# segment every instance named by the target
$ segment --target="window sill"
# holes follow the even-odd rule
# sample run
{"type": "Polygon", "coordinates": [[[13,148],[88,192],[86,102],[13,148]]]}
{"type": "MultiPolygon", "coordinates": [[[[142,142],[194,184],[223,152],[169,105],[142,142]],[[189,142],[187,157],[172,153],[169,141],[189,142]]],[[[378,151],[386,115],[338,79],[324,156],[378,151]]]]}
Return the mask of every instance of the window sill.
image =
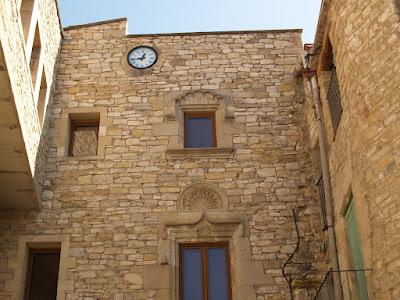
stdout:
{"type": "Polygon", "coordinates": [[[232,148],[183,148],[181,149],[167,149],[166,154],[168,159],[172,159],[193,158],[227,158],[232,157],[232,156],[234,149],[232,148]]]}

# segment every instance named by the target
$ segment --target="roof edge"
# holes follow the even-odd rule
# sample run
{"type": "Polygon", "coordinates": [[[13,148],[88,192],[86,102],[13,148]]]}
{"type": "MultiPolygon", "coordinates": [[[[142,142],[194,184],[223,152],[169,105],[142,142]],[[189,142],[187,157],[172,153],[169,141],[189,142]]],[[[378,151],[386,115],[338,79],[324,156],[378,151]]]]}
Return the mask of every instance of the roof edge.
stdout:
{"type": "Polygon", "coordinates": [[[321,46],[323,42],[324,35],[328,21],[327,19],[328,17],[328,11],[330,7],[331,3],[331,0],[323,0],[321,4],[321,6],[318,21],[315,35],[314,40],[314,45],[317,46],[321,46]]]}
{"type": "MultiPolygon", "coordinates": [[[[156,36],[172,36],[195,35],[218,34],[233,34],[256,33],[278,33],[293,32],[297,32],[302,33],[304,29],[295,28],[293,29],[274,29],[252,30],[243,30],[221,31],[210,31],[188,32],[161,33],[134,34],[127,34],[126,37],[135,37],[156,36]]],[[[83,24],[73,25],[63,28],[64,31],[72,30],[76,29],[89,27],[112,23],[122,22],[126,22],[129,20],[125,17],[121,18],[106,20],[83,24]]]]}
{"type": "Polygon", "coordinates": [[[222,31],[210,31],[190,32],[186,32],[164,33],[160,33],[138,34],[129,34],[125,36],[128,37],[141,37],[162,36],[171,36],[204,35],[210,35],[231,34],[236,34],[257,33],[281,33],[294,32],[301,33],[304,31],[301,29],[270,29],[268,30],[244,30],[222,31]]]}
{"type": "Polygon", "coordinates": [[[60,12],[59,5],[59,0],[55,0],[56,7],[58,20],[59,22],[59,24],[61,36],[62,37],[64,36],[63,27],[62,25],[60,12]]]}
{"type": "Polygon", "coordinates": [[[69,26],[64,28],[64,32],[65,31],[82,28],[95,26],[112,23],[122,22],[126,22],[129,20],[125,17],[122,18],[112,19],[101,21],[94,22],[82,24],[74,25],[69,26]]]}

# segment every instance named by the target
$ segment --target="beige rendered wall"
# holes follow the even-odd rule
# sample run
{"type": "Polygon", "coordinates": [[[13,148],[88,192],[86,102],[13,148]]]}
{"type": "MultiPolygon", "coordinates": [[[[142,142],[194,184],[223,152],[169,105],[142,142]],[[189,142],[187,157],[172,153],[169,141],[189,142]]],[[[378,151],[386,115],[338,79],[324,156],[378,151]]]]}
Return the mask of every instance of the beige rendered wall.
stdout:
{"type": "Polygon", "coordinates": [[[32,178],[34,178],[37,191],[39,192],[44,179],[44,165],[46,149],[44,139],[47,128],[46,124],[42,127],[40,123],[35,103],[37,96],[38,90],[33,87],[29,66],[29,62],[36,24],[40,30],[42,51],[39,63],[39,70],[43,66],[45,70],[48,90],[47,97],[47,103],[51,103],[52,92],[54,85],[55,67],[61,43],[61,32],[55,0],[38,0],[34,1],[32,16],[29,28],[30,35],[25,39],[24,36],[20,11],[21,1],[15,0],[0,1],[0,38],[2,51],[3,51],[9,79],[11,86],[14,104],[19,120],[19,124],[26,150],[26,154],[32,178]]]}
{"type": "Polygon", "coordinates": [[[295,259],[298,265],[290,265],[293,277],[306,276],[298,285],[307,285],[321,267],[319,210],[312,184],[311,163],[305,140],[306,133],[303,109],[303,87],[293,75],[299,63],[300,32],[295,30],[220,34],[125,36],[126,20],[120,20],[96,25],[70,28],[65,31],[49,134],[51,145],[47,157],[47,170],[41,211],[22,212],[16,211],[0,212],[2,249],[0,261],[4,271],[0,283],[0,295],[4,298],[14,297],[23,283],[11,278],[17,273],[23,279],[23,272],[17,266],[22,266],[24,243],[28,246],[27,237],[36,236],[35,242],[52,240],[63,244],[69,263],[63,278],[63,299],[175,299],[176,285],[176,247],[180,242],[209,241],[229,241],[232,256],[234,299],[288,299],[288,287],[282,276],[281,267],[295,247],[296,235],[291,209],[297,208],[301,235],[300,247],[295,259]],[[217,110],[217,125],[221,143],[215,151],[184,151],[180,142],[179,114],[182,109],[195,108],[204,107],[217,110]],[[69,113],[87,113],[94,111],[100,115],[99,152],[95,157],[76,159],[65,156],[69,113]],[[135,72],[126,65],[126,55],[131,48],[143,44],[157,47],[160,57],[154,68],[144,72],[135,72]],[[198,204],[189,201],[205,191],[212,201],[198,204]],[[203,205],[211,210],[204,214],[203,205]]]}
{"type": "MultiPolygon", "coordinates": [[[[350,265],[344,219],[344,214],[352,192],[355,201],[365,266],[374,270],[366,273],[370,299],[396,299],[400,297],[399,259],[400,239],[399,229],[400,207],[399,163],[400,153],[400,106],[398,101],[400,92],[399,69],[400,62],[399,15],[395,7],[396,1],[386,0],[356,1],[334,0],[325,2],[328,8],[326,16],[322,15],[320,19],[320,27],[317,36],[317,46],[322,46],[328,34],[333,47],[333,53],[339,81],[343,112],[337,132],[334,138],[326,94],[329,84],[330,72],[318,71],[324,117],[328,135],[329,153],[329,164],[332,181],[336,232],[338,244],[341,269],[348,269],[350,265]]],[[[308,106],[308,116],[311,126],[312,141],[316,143],[316,134],[314,129],[312,107],[308,106]]]]}

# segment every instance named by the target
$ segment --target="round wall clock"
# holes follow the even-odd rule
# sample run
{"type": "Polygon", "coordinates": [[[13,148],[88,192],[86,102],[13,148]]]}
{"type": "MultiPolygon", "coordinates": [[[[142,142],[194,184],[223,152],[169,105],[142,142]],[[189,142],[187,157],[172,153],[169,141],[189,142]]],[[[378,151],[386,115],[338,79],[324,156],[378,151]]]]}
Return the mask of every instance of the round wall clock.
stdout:
{"type": "Polygon", "coordinates": [[[157,61],[158,57],[157,52],[152,47],[146,46],[139,46],[134,48],[128,53],[128,57],[127,57],[129,65],[137,69],[145,69],[149,68],[154,65],[157,61]]]}

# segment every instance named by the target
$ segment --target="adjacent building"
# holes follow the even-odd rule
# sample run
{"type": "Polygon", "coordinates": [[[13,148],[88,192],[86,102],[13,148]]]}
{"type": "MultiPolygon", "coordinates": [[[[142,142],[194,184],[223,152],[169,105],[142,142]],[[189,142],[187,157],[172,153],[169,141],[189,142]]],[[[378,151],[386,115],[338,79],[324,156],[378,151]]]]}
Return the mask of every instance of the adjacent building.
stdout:
{"type": "MultiPolygon", "coordinates": [[[[314,45],[307,45],[309,65],[308,76],[316,74],[314,88],[320,88],[321,117],[325,132],[322,137],[317,134],[318,120],[315,116],[312,93],[308,93],[307,109],[311,135],[311,146],[319,154],[318,138],[324,141],[329,169],[334,223],[337,244],[339,267],[343,289],[344,299],[396,299],[400,298],[399,258],[400,240],[399,228],[400,208],[400,179],[399,166],[400,138],[399,134],[400,122],[400,107],[399,103],[400,85],[399,67],[400,63],[399,14],[399,1],[351,1],[333,0],[323,1],[314,45]]],[[[317,170],[315,180],[321,185],[321,169],[316,165],[317,170]]]]}

